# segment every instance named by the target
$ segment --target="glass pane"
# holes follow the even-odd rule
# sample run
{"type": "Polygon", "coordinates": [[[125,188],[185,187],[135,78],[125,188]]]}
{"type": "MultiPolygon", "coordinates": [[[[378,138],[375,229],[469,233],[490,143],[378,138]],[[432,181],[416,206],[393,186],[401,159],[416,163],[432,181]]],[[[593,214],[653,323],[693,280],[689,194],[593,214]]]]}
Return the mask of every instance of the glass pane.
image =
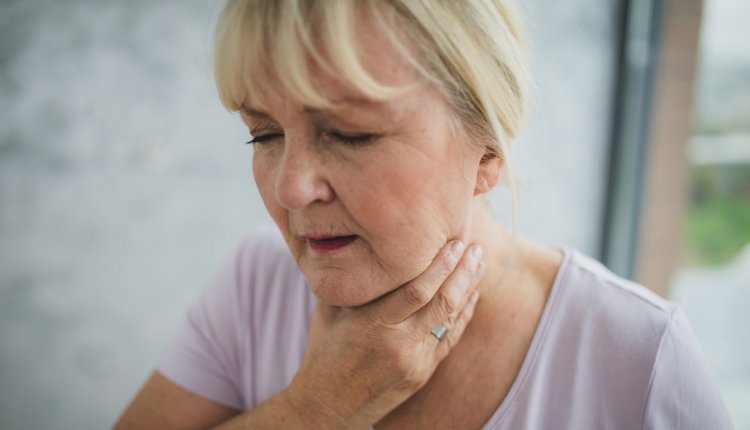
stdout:
{"type": "MultiPolygon", "coordinates": [[[[620,2],[576,1],[523,0],[519,2],[526,13],[534,83],[529,118],[523,135],[514,146],[518,172],[521,181],[519,226],[522,234],[548,244],[572,246],[594,257],[599,257],[604,204],[613,115],[620,19],[620,2]],[[554,207],[555,221],[550,223],[550,212],[554,207]]],[[[509,223],[508,199],[501,190],[496,200],[500,219],[509,223]]]]}
{"type": "Polygon", "coordinates": [[[692,183],[691,204],[685,223],[681,269],[676,273],[671,290],[671,298],[679,302],[687,314],[720,386],[736,428],[750,428],[750,343],[747,331],[750,326],[750,313],[746,310],[750,303],[750,53],[747,49],[750,32],[747,22],[750,11],[750,3],[743,0],[705,0],[693,134],[688,146],[688,157],[692,166],[692,183]]]}

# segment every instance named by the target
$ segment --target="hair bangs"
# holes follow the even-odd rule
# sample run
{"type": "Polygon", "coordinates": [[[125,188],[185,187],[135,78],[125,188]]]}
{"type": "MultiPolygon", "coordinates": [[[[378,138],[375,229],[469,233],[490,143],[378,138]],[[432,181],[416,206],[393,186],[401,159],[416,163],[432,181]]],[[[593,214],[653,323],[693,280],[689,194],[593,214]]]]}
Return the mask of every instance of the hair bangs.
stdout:
{"type": "Polygon", "coordinates": [[[392,99],[402,94],[407,88],[389,86],[377,81],[366,69],[359,55],[360,50],[356,27],[360,15],[375,12],[376,7],[368,2],[353,0],[337,1],[324,7],[321,3],[302,0],[257,1],[229,0],[222,14],[216,30],[214,67],[216,84],[221,102],[231,112],[264,97],[274,97],[274,91],[279,91],[296,102],[308,107],[319,109],[336,109],[342,107],[319,90],[313,80],[314,72],[321,72],[340,81],[359,96],[369,100],[380,101],[392,99]]]}

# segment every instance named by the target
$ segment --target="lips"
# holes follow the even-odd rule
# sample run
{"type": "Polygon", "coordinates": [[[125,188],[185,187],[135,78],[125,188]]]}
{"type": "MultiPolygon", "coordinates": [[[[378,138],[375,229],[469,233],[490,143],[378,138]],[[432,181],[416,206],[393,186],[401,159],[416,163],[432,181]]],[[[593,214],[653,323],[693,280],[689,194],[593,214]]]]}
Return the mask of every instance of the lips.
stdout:
{"type": "Polygon", "coordinates": [[[319,253],[329,253],[343,248],[349,245],[359,237],[355,235],[350,235],[348,236],[329,236],[307,237],[308,242],[311,249],[319,253]]]}

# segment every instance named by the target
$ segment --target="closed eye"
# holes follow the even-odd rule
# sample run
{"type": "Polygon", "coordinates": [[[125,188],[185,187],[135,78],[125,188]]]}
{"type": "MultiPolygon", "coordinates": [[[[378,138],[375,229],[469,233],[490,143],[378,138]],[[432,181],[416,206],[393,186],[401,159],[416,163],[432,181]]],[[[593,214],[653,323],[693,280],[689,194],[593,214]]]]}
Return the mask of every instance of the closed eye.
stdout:
{"type": "Polygon", "coordinates": [[[253,135],[253,138],[249,141],[245,144],[260,144],[268,142],[284,136],[283,133],[269,133],[267,134],[257,135],[253,135]]]}
{"type": "Polygon", "coordinates": [[[378,137],[376,134],[371,134],[367,133],[361,134],[349,134],[343,133],[333,130],[325,130],[324,133],[325,136],[342,143],[350,145],[360,145],[368,143],[378,137]]]}
{"type": "MultiPolygon", "coordinates": [[[[359,134],[351,134],[343,133],[333,130],[323,130],[323,136],[348,145],[362,145],[370,142],[378,137],[378,135],[369,133],[359,134]]],[[[284,136],[284,133],[267,133],[263,134],[253,135],[253,138],[245,144],[260,144],[267,143],[284,136]]]]}

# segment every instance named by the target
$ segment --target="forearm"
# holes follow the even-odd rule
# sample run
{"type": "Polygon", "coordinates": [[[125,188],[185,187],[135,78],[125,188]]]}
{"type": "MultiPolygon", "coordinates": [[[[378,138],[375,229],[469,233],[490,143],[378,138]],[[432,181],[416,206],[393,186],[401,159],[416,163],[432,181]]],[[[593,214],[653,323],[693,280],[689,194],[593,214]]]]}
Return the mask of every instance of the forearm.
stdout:
{"type": "Polygon", "coordinates": [[[246,430],[250,429],[309,430],[348,428],[353,428],[332,414],[326,414],[324,410],[314,406],[312,402],[302,401],[293,402],[287,388],[257,407],[238,415],[214,428],[214,430],[246,430]]]}

